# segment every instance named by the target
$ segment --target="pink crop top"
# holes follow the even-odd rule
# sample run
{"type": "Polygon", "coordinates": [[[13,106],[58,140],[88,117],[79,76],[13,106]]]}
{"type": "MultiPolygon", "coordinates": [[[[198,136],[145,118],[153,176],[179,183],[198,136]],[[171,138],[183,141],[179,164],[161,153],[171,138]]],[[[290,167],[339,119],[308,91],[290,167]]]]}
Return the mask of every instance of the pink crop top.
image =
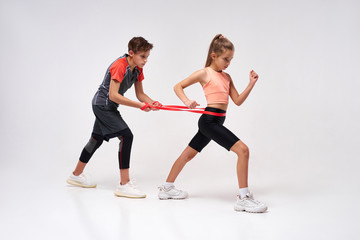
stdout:
{"type": "Polygon", "coordinates": [[[218,72],[209,67],[204,68],[208,74],[209,81],[203,86],[204,93],[207,100],[207,104],[216,104],[214,103],[228,104],[229,100],[230,81],[231,81],[229,77],[226,73],[222,72],[218,72]]]}

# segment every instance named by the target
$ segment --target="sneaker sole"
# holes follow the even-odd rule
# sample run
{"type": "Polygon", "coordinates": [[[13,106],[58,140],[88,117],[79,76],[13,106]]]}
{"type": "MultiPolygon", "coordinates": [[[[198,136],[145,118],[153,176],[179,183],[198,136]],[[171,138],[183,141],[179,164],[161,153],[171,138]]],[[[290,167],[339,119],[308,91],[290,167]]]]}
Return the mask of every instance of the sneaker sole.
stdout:
{"type": "Polygon", "coordinates": [[[252,209],[240,208],[242,209],[240,209],[236,207],[234,207],[234,210],[239,212],[242,211],[248,212],[251,213],[263,213],[267,211],[267,207],[261,208],[256,210],[252,209]]]}
{"type": "Polygon", "coordinates": [[[165,197],[159,197],[160,200],[171,200],[169,199],[178,200],[183,200],[187,198],[179,198],[165,197]]]}
{"type": "Polygon", "coordinates": [[[159,196],[157,197],[161,200],[167,200],[171,199],[178,200],[182,200],[188,198],[188,196],[184,197],[178,197],[164,196],[159,196]]]}
{"type": "Polygon", "coordinates": [[[66,182],[71,185],[78,186],[85,188],[96,188],[97,185],[96,184],[94,185],[85,185],[78,182],[67,179],[66,182]]]}
{"type": "Polygon", "coordinates": [[[118,197],[134,198],[146,198],[146,195],[138,196],[123,194],[119,194],[121,193],[114,192],[114,195],[118,197]]]}

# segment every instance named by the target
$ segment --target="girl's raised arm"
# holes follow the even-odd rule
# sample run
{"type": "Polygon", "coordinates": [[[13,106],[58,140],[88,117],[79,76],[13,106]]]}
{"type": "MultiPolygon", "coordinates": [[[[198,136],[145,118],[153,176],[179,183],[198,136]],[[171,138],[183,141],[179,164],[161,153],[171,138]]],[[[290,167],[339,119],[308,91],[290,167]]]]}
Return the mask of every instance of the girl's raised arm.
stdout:
{"type": "MultiPolygon", "coordinates": [[[[258,79],[258,74],[252,70],[251,69],[250,76],[250,81],[248,85],[244,91],[240,94],[237,91],[234,85],[232,80],[231,79],[230,88],[230,96],[233,102],[238,106],[240,106],[246,99],[247,98],[258,79]]],[[[229,74],[230,80],[231,78],[229,74]]]]}

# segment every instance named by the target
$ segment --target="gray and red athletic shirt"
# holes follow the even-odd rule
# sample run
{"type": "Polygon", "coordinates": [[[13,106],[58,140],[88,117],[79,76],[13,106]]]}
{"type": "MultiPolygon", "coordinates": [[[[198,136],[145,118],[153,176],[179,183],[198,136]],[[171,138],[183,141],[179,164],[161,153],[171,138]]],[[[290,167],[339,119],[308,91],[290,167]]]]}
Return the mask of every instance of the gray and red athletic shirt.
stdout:
{"type": "Polygon", "coordinates": [[[127,61],[128,54],[126,54],[121,57],[115,60],[108,68],[105,75],[104,79],[102,83],[99,87],[92,101],[92,105],[99,105],[106,106],[110,109],[117,109],[119,104],[114,102],[109,99],[109,90],[111,78],[112,79],[120,82],[119,94],[124,95],[125,92],[137,81],[141,82],[144,78],[143,72],[142,68],[136,66],[132,72],[127,61]]]}

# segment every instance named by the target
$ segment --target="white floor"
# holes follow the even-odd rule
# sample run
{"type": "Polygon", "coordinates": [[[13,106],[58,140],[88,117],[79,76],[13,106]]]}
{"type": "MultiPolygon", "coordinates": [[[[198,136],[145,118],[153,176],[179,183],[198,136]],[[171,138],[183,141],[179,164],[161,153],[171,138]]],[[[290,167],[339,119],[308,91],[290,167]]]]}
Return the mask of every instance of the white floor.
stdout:
{"type": "MultiPolygon", "coordinates": [[[[359,182],[350,182],[350,178],[344,178],[344,184],[335,184],[337,177],[324,174],[315,182],[316,175],[310,173],[300,180],[298,174],[275,171],[271,174],[266,170],[257,169],[258,173],[251,171],[252,189],[257,199],[266,202],[270,210],[263,214],[238,213],[233,210],[236,192],[236,177],[232,169],[228,168],[219,172],[223,176],[218,179],[213,170],[206,169],[201,173],[196,174],[191,170],[197,168],[196,164],[204,164],[204,160],[201,156],[192,166],[187,166],[177,184],[189,192],[191,198],[184,200],[157,200],[157,188],[166,172],[149,174],[145,174],[150,166],[141,167],[134,163],[133,175],[136,179],[138,187],[149,195],[144,199],[130,199],[114,197],[113,193],[118,179],[116,171],[110,170],[113,166],[98,168],[102,164],[96,156],[87,170],[98,184],[97,189],[84,189],[67,185],[65,181],[70,170],[74,164],[71,160],[53,167],[35,162],[35,165],[25,163],[23,167],[14,167],[21,165],[12,164],[6,165],[1,169],[0,228],[0,239],[7,239],[119,239],[227,239],[359,239],[359,210],[357,206],[359,198],[359,182]]],[[[253,168],[258,168],[255,163],[253,168]]]]}

